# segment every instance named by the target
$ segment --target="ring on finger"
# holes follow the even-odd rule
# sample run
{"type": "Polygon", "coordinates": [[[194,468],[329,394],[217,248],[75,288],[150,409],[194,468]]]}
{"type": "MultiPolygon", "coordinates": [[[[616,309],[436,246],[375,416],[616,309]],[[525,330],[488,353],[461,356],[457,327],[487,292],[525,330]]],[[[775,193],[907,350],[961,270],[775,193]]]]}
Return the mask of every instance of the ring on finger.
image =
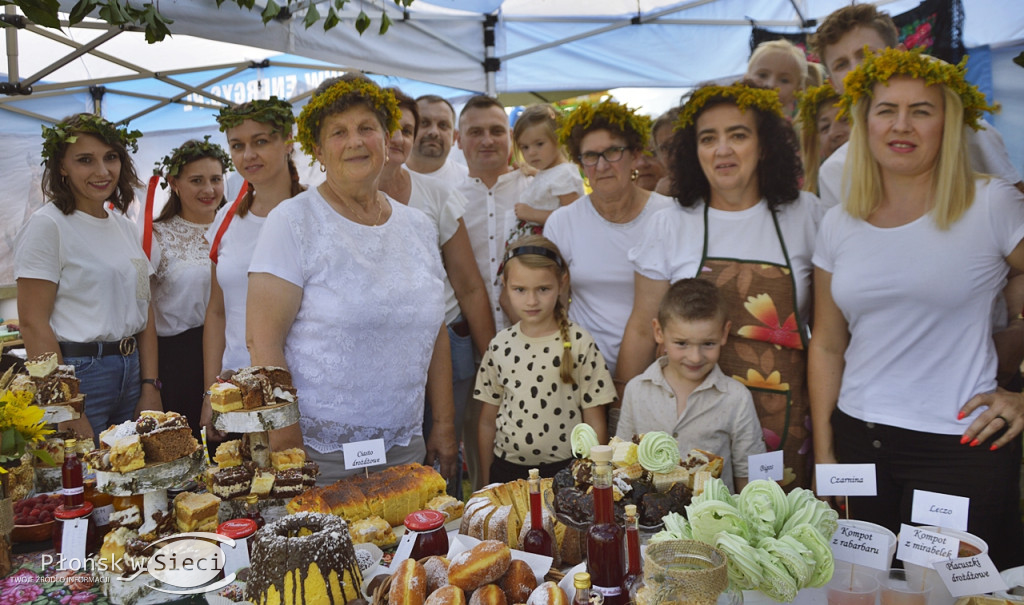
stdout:
{"type": "Polygon", "coordinates": [[[997,414],[995,418],[1002,420],[1005,426],[1009,426],[1011,423],[1010,421],[1001,415],[997,414]]]}

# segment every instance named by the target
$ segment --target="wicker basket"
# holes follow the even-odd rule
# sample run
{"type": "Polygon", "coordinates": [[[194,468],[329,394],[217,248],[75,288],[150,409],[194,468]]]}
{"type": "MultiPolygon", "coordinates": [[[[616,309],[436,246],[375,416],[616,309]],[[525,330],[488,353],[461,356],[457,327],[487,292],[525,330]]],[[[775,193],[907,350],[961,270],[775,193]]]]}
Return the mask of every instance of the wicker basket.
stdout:
{"type": "Polygon", "coordinates": [[[712,546],[692,540],[670,540],[652,544],[647,548],[644,563],[644,584],[637,592],[636,599],[637,605],[715,605],[719,595],[729,587],[725,556],[712,546]]]}

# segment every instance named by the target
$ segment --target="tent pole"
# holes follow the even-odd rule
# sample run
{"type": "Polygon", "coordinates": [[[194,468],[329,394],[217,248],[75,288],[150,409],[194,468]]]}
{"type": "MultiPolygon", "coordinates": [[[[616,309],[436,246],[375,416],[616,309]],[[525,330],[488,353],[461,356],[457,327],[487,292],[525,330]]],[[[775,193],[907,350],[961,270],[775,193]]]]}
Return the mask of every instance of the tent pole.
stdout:
{"type": "MultiPolygon", "coordinates": [[[[17,29],[16,27],[6,27],[6,50],[8,57],[8,81],[12,84],[17,84],[19,80],[19,59],[17,29]]],[[[14,17],[16,14],[14,5],[6,5],[4,14],[8,17],[14,17]]]]}
{"type": "Polygon", "coordinates": [[[493,97],[497,97],[495,72],[500,69],[500,60],[495,55],[495,29],[498,19],[498,14],[487,14],[484,20],[484,39],[485,59],[483,63],[486,77],[486,95],[493,97]]]}

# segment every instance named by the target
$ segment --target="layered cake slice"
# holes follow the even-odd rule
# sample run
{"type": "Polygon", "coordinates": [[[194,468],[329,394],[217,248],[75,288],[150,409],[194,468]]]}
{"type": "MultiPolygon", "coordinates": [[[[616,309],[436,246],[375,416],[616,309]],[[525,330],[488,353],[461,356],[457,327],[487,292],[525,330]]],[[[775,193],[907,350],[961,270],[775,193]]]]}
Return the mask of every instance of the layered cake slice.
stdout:
{"type": "Polygon", "coordinates": [[[142,445],[139,435],[136,434],[123,437],[119,439],[111,446],[110,451],[109,464],[112,471],[123,473],[139,469],[144,467],[146,462],[142,445]]]}
{"type": "Polygon", "coordinates": [[[192,434],[186,418],[175,412],[167,412],[143,411],[136,423],[136,430],[140,436],[145,454],[147,463],[156,463],[172,461],[191,454],[200,446],[192,434]]]}
{"type": "Polygon", "coordinates": [[[238,386],[231,383],[216,383],[210,387],[210,399],[212,410],[223,413],[242,409],[243,405],[242,398],[242,393],[238,386]]]}
{"type": "Polygon", "coordinates": [[[306,458],[305,451],[301,448],[295,447],[280,451],[271,451],[271,462],[274,469],[279,471],[300,468],[305,464],[306,458]]]}
{"type": "Polygon", "coordinates": [[[202,531],[215,532],[218,524],[218,510],[221,499],[209,493],[198,494],[191,492],[183,492],[174,497],[175,523],[178,531],[185,532],[202,531]]]}
{"type": "Polygon", "coordinates": [[[207,489],[215,495],[223,499],[228,499],[249,494],[254,474],[246,465],[241,465],[222,469],[214,467],[207,469],[206,474],[207,489]]]}
{"type": "Polygon", "coordinates": [[[222,442],[217,448],[213,459],[220,468],[226,468],[242,465],[241,440],[239,439],[222,442]]]}

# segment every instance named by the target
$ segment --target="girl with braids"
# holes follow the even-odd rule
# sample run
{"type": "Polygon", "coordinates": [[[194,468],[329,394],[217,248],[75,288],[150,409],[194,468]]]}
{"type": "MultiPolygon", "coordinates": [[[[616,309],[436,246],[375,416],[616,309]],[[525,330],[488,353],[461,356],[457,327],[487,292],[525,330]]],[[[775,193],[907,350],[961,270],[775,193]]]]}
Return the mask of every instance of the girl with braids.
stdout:
{"type": "MultiPolygon", "coordinates": [[[[204,381],[207,386],[214,383],[222,370],[233,370],[251,365],[245,339],[245,312],[248,287],[248,270],[257,239],[267,215],[281,202],[304,191],[305,187],[299,183],[297,171],[291,156],[293,150],[292,132],[295,119],[289,102],[272,97],[267,100],[254,100],[241,105],[222,109],[217,118],[221,130],[226,134],[232,161],[239,174],[246,180],[247,190],[234,204],[221,209],[205,235],[211,246],[212,273],[203,340],[204,362],[204,381]]],[[[208,401],[204,401],[201,421],[215,441],[222,437],[211,424],[212,412],[208,401]]]]}
{"type": "Polygon", "coordinates": [[[483,484],[527,478],[529,468],[539,468],[542,476],[550,477],[569,464],[573,458],[568,436],[576,424],[584,422],[594,427],[600,443],[607,441],[606,406],[615,401],[616,395],[610,374],[592,337],[584,328],[569,320],[566,305],[569,289],[569,269],[557,246],[543,236],[531,235],[512,243],[503,264],[502,281],[512,307],[520,318],[518,323],[498,333],[483,356],[474,395],[481,403],[478,444],[483,484]]]}
{"type": "Polygon", "coordinates": [[[169,198],[161,213],[144,232],[143,244],[156,271],[152,281],[154,314],[158,339],[160,375],[167,409],[180,413],[187,418],[194,434],[198,437],[203,393],[205,389],[202,349],[205,315],[210,292],[209,243],[204,236],[224,202],[224,173],[231,168],[231,161],[223,149],[206,138],[186,141],[158,163],[149,187],[154,188],[161,175],[166,179],[165,187],[170,186],[169,198]]]}
{"type": "Polygon", "coordinates": [[[49,352],[56,353],[61,363],[74,366],[81,392],[88,395],[82,418],[61,425],[91,438],[107,427],[136,417],[141,410],[161,410],[161,400],[157,382],[157,348],[150,298],[150,276],[153,271],[143,251],[135,225],[124,216],[138,181],[128,147],[137,150],[138,131],[128,132],[93,114],[77,114],[43,129],[43,193],[50,202],[34,213],[19,234],[15,249],[15,272],[18,288],[18,309],[27,355],[33,357],[49,352]]]}

